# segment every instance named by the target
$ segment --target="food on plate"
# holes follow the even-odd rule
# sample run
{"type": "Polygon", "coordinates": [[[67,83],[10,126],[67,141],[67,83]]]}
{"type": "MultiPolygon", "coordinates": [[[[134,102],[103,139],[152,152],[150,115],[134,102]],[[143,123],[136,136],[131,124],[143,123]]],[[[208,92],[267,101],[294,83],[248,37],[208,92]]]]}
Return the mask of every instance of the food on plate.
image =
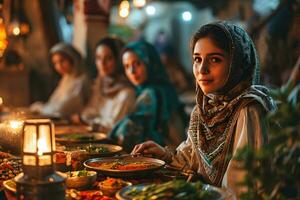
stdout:
{"type": "Polygon", "coordinates": [[[92,135],[88,134],[84,135],[86,134],[67,134],[65,135],[58,135],[57,138],[67,139],[74,140],[91,140],[95,137],[92,135]]]}
{"type": "Polygon", "coordinates": [[[0,167],[0,187],[2,187],[2,182],[6,180],[14,178],[17,175],[23,171],[22,168],[22,163],[21,159],[11,159],[5,160],[5,159],[1,162],[0,167]]]}
{"type": "Polygon", "coordinates": [[[73,172],[69,171],[67,174],[67,177],[77,177],[90,176],[96,174],[92,171],[82,170],[78,171],[71,171],[73,172]]]}
{"type": "Polygon", "coordinates": [[[6,159],[11,158],[14,157],[10,154],[5,152],[1,152],[0,150],[0,163],[3,163],[1,162],[8,160],[6,159]]]}
{"type": "Polygon", "coordinates": [[[219,192],[215,191],[208,191],[204,189],[204,184],[199,181],[194,183],[187,182],[183,180],[175,180],[159,184],[153,184],[147,185],[143,187],[133,186],[125,192],[125,196],[135,200],[141,200],[152,199],[153,197],[157,197],[156,199],[182,199],[205,200],[209,200],[218,199],[222,196],[219,192]]]}
{"type": "Polygon", "coordinates": [[[77,171],[67,172],[66,175],[67,175],[66,182],[66,186],[69,188],[84,189],[92,186],[96,181],[97,177],[97,173],[93,171],[81,170],[82,171],[77,171]]]}
{"type": "Polygon", "coordinates": [[[107,178],[107,179],[101,182],[100,182],[98,186],[101,186],[113,188],[117,188],[119,189],[128,185],[128,182],[121,180],[123,179],[111,178],[107,178]]]}
{"type": "Polygon", "coordinates": [[[80,191],[73,189],[69,189],[67,190],[66,191],[66,200],[112,200],[112,198],[107,197],[103,195],[101,191],[92,191],[94,190],[88,191],[80,191]]]}
{"type": "Polygon", "coordinates": [[[107,179],[99,183],[98,186],[102,192],[106,195],[110,196],[114,196],[116,192],[124,187],[131,185],[133,185],[130,182],[122,180],[123,179],[111,178],[107,178],[107,179]]]}
{"type": "Polygon", "coordinates": [[[136,161],[134,162],[118,160],[117,161],[109,162],[100,162],[102,161],[96,162],[92,162],[88,164],[90,167],[94,167],[103,169],[116,170],[141,170],[157,167],[157,165],[153,163],[145,161],[136,161]]]}
{"type": "Polygon", "coordinates": [[[73,143],[86,143],[90,142],[94,143],[95,142],[102,141],[107,138],[106,134],[98,132],[92,132],[90,133],[81,133],[63,134],[59,134],[55,136],[58,143],[66,143],[64,144],[73,143]]]}
{"type": "Polygon", "coordinates": [[[89,145],[84,145],[74,146],[66,147],[65,150],[69,151],[80,150],[89,154],[104,154],[112,152],[112,151],[109,147],[108,145],[94,144],[87,144],[89,145]]]}

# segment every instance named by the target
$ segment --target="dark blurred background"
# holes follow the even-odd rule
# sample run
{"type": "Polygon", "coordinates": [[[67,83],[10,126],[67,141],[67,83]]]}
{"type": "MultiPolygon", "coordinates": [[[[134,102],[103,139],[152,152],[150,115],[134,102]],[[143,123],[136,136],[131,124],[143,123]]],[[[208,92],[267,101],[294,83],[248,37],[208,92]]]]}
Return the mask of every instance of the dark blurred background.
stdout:
{"type": "MultiPolygon", "coordinates": [[[[192,77],[192,66],[189,45],[189,41],[194,31],[204,24],[216,20],[229,20],[245,28],[251,36],[255,43],[260,56],[262,83],[272,87],[280,86],[286,82],[295,63],[300,54],[300,0],[188,0],[184,1],[176,0],[125,0],[121,1],[113,0],[0,0],[0,96],[7,105],[18,106],[26,106],[37,100],[47,100],[57,83],[59,76],[54,71],[49,61],[48,52],[52,45],[60,41],[72,43],[83,55],[90,75],[95,77],[95,70],[93,54],[95,43],[103,37],[109,35],[120,37],[126,42],[138,39],[144,39],[154,44],[159,52],[166,66],[176,65],[187,77],[192,77]]],[[[189,78],[189,85],[193,85],[193,79],[189,78]]]]}

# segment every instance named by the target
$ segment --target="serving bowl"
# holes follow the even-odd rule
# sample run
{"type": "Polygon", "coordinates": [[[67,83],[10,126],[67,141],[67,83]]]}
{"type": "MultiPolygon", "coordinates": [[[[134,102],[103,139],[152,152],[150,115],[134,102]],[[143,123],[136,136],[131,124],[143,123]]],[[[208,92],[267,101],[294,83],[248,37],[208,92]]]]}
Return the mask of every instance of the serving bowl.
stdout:
{"type": "Polygon", "coordinates": [[[125,181],[121,179],[113,178],[107,178],[107,179],[103,181],[98,183],[98,187],[102,192],[104,195],[109,196],[115,196],[116,192],[123,188],[127,186],[131,186],[132,184],[131,182],[125,181]]]}
{"type": "Polygon", "coordinates": [[[6,197],[9,200],[15,200],[17,199],[16,194],[16,184],[13,179],[11,179],[3,181],[3,185],[6,197]]]}
{"type": "Polygon", "coordinates": [[[97,177],[97,173],[94,171],[90,171],[82,170],[80,171],[74,171],[65,173],[67,177],[66,180],[66,185],[69,189],[70,188],[81,190],[91,187],[96,181],[97,177]]]}

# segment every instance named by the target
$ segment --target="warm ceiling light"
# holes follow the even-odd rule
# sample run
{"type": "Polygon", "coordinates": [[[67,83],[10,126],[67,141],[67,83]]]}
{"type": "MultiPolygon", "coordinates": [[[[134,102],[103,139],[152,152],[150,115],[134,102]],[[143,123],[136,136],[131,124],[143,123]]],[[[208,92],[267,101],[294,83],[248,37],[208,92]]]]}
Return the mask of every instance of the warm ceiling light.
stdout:
{"type": "Polygon", "coordinates": [[[120,17],[124,18],[128,17],[128,16],[130,12],[130,5],[129,1],[125,0],[121,2],[119,6],[119,13],[120,17]]]}
{"type": "Polygon", "coordinates": [[[146,7],[146,13],[149,15],[154,15],[156,12],[156,10],[154,6],[150,5],[146,7]]]}
{"type": "Polygon", "coordinates": [[[30,28],[29,23],[28,23],[24,14],[23,5],[23,1],[21,0],[14,0],[16,1],[11,1],[13,2],[11,6],[12,6],[12,15],[10,23],[8,25],[8,35],[17,36],[25,36],[30,32],[30,28]]]}
{"type": "MultiPolygon", "coordinates": [[[[2,57],[4,53],[5,49],[6,49],[8,44],[6,31],[3,18],[0,17],[0,57],[2,57]]],[[[1,101],[0,104],[1,106],[1,101]]]]}
{"type": "Polygon", "coordinates": [[[129,16],[129,10],[125,9],[121,9],[119,12],[120,17],[125,18],[129,16]]]}
{"type": "Polygon", "coordinates": [[[133,0],[133,5],[138,8],[141,8],[145,6],[146,4],[146,0],[133,0]]]}
{"type": "Polygon", "coordinates": [[[182,19],[185,21],[190,21],[192,18],[192,16],[190,12],[188,11],[186,11],[182,13],[182,19]]]}

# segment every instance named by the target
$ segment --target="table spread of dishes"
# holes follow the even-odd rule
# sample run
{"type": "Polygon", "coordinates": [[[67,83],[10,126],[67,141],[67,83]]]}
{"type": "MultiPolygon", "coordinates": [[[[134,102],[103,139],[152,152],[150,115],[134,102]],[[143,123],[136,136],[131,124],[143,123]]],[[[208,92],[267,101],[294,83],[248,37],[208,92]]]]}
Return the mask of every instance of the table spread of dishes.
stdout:
{"type": "MultiPolygon", "coordinates": [[[[65,195],[67,200],[104,200],[115,199],[126,200],[133,199],[137,200],[148,199],[200,199],[204,200],[213,199],[231,199],[229,193],[223,189],[204,184],[192,173],[173,168],[160,159],[147,157],[140,155],[132,155],[125,152],[121,146],[119,146],[108,140],[105,133],[97,132],[93,132],[88,126],[60,124],[55,126],[56,151],[54,156],[55,168],[65,179],[65,195]]],[[[15,176],[22,172],[22,164],[21,157],[2,147],[0,154],[0,192],[5,194],[6,198],[10,200],[16,199],[16,184],[14,180],[15,176]]]]}

